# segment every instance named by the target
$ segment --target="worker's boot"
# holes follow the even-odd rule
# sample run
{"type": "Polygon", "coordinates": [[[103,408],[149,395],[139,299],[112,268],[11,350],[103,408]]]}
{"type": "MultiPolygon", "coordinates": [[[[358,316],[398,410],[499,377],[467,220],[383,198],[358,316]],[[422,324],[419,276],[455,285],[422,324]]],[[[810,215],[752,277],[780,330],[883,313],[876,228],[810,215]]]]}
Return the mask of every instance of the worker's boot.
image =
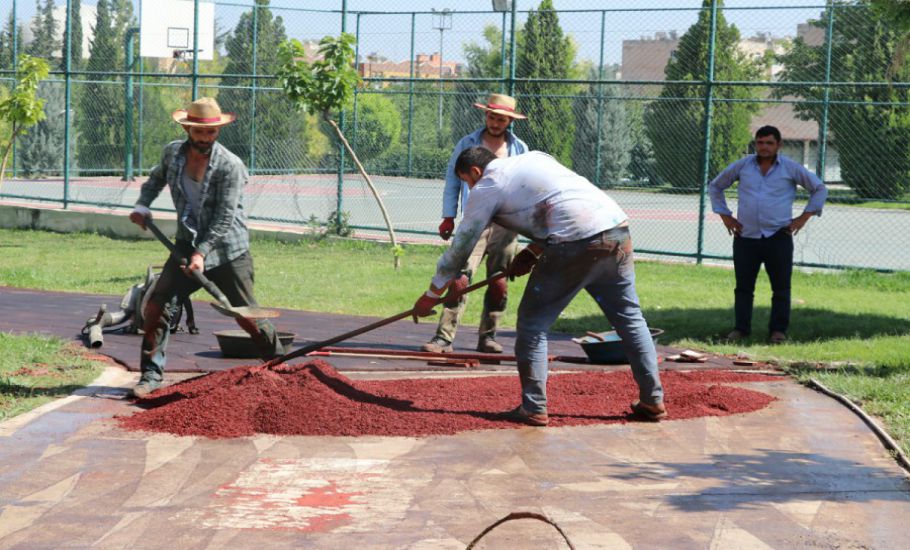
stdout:
{"type": "Polygon", "coordinates": [[[165,351],[167,344],[169,332],[169,311],[155,302],[150,300],[146,306],[143,317],[143,335],[141,347],[140,363],[141,375],[139,382],[130,392],[131,396],[137,398],[143,398],[161,386],[163,379],[163,372],[166,361],[165,351]]]}
{"type": "Polygon", "coordinates": [[[430,341],[422,345],[421,350],[425,352],[438,353],[449,353],[453,351],[452,343],[439,336],[434,336],[430,341]]]}
{"type": "Polygon", "coordinates": [[[503,353],[503,347],[495,339],[496,332],[503,315],[503,311],[486,311],[485,309],[479,329],[479,335],[477,347],[477,352],[488,353],[503,353]]]}

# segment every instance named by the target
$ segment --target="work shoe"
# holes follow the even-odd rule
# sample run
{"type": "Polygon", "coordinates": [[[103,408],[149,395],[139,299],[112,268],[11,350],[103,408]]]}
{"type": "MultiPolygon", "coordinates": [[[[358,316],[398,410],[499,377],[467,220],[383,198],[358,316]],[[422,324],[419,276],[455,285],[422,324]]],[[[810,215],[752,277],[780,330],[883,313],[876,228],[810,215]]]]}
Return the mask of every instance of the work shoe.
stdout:
{"type": "Polygon", "coordinates": [[[662,403],[654,405],[645,404],[640,401],[636,401],[631,404],[631,408],[634,414],[643,418],[653,421],[659,421],[667,417],[667,412],[665,407],[662,403]]]}
{"type": "Polygon", "coordinates": [[[511,421],[524,423],[533,426],[548,426],[548,415],[546,411],[539,413],[531,413],[525,410],[522,405],[503,414],[504,418],[511,421]]]}
{"type": "Polygon", "coordinates": [[[502,353],[503,349],[502,345],[495,341],[493,337],[487,336],[483,336],[478,340],[477,350],[478,352],[487,353],[502,353]]]}
{"type": "Polygon", "coordinates": [[[141,379],[138,384],[131,389],[129,396],[140,399],[145,397],[160,387],[161,383],[160,381],[146,380],[141,379]]]}
{"type": "Polygon", "coordinates": [[[748,337],[748,335],[742,331],[738,329],[734,329],[724,337],[724,341],[729,342],[736,342],[744,339],[748,337]]]}
{"type": "Polygon", "coordinates": [[[787,337],[785,333],[780,331],[772,331],[769,337],[769,342],[772,344],[781,344],[787,341],[787,337]]]}
{"type": "Polygon", "coordinates": [[[449,353],[453,351],[452,344],[446,340],[438,336],[436,336],[428,342],[422,345],[421,350],[425,352],[438,353],[449,353]]]}

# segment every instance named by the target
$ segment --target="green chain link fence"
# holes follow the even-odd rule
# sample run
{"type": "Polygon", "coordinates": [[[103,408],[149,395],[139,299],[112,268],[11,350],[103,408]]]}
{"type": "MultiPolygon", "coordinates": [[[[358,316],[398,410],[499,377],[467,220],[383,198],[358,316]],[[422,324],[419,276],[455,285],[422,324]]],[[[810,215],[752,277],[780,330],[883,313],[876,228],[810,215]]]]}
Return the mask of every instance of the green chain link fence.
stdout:
{"type": "MultiPolygon", "coordinates": [[[[140,58],[139,1],[99,0],[94,7],[80,2],[0,0],[3,25],[0,37],[0,95],[10,90],[16,57],[24,53],[48,58],[55,70],[41,88],[48,119],[17,142],[0,201],[113,208],[131,208],[145,175],[157,162],[164,144],[183,135],[169,114],[198,96],[213,96],[239,119],[222,131],[220,141],[245,161],[252,176],[247,191],[247,211],[254,220],[303,226],[325,223],[343,213],[346,224],[364,234],[385,234],[383,218],[365,183],[323,122],[294,112],[274,77],[278,44],[287,37],[311,42],[345,31],[356,35],[358,67],[364,79],[353,106],[340,117],[346,134],[381,192],[397,233],[433,241],[441,215],[442,180],[454,143],[483,124],[482,114],[471,105],[496,92],[512,94],[527,117],[512,129],[534,149],[545,150],[608,192],[630,214],[637,250],[642,254],[702,260],[730,260],[730,240],[705,195],[706,184],[725,166],[748,152],[755,128],[769,123],[782,129],[785,154],[820,174],[831,189],[825,212],[797,236],[796,263],[805,266],[908,270],[910,255],[904,253],[910,233],[910,66],[901,35],[862,3],[823,2],[812,5],[748,5],[694,0],[689,7],[585,9],[553,9],[551,0],[515,0],[506,11],[494,12],[487,2],[463,1],[464,10],[376,11],[342,0],[306,3],[252,0],[215,1],[216,51],[213,60],[140,58]]],[[[154,206],[167,211],[169,198],[163,195],[154,206]]]]}

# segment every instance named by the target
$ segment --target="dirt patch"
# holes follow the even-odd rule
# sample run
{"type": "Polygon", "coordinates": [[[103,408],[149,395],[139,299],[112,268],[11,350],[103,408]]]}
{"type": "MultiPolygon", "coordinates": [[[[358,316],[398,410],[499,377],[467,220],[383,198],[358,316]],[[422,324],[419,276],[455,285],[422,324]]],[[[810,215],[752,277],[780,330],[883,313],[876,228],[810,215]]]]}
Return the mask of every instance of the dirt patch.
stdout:
{"type": "MultiPolygon", "coordinates": [[[[317,359],[304,364],[280,365],[270,370],[262,367],[239,367],[194,378],[162,389],[137,403],[146,410],[117,419],[127,429],[221,438],[245,436],[256,434],[357,436],[368,435],[421,436],[452,434],[467,430],[516,428],[524,426],[501,418],[499,413],[515,407],[521,398],[517,375],[467,378],[354,381],[338,373],[329,363],[317,359]]],[[[552,375],[548,384],[550,427],[627,422],[631,420],[629,405],[638,395],[630,371],[605,373],[590,372],[552,375]]],[[[745,382],[779,380],[779,377],[723,371],[678,372],[666,371],[661,374],[667,395],[666,404],[672,419],[727,415],[757,411],[776,399],[770,395],[726,384],[745,382]]]]}

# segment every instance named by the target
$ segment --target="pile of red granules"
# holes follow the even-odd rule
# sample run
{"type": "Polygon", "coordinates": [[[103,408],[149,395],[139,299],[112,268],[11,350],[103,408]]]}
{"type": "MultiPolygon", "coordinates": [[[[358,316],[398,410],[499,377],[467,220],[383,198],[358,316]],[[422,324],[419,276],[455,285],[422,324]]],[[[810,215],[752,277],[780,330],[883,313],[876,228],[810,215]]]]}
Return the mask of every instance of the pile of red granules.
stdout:
{"type": "MultiPolygon", "coordinates": [[[[148,410],[118,419],[126,429],[221,438],[245,436],[256,434],[357,436],[364,435],[421,436],[451,434],[468,430],[518,428],[524,425],[500,418],[500,414],[520,404],[520,386],[516,375],[463,378],[354,381],[342,375],[326,362],[314,360],[304,364],[282,364],[272,368],[240,367],[191,379],[160,390],[137,403],[148,410]]],[[[550,375],[548,386],[550,427],[626,422],[631,420],[629,404],[637,398],[637,389],[629,371],[605,373],[595,372],[550,375]]],[[[661,372],[670,419],[728,415],[757,411],[776,399],[768,394],[724,384],[778,379],[772,376],[719,371],[677,372],[661,372]]]]}

